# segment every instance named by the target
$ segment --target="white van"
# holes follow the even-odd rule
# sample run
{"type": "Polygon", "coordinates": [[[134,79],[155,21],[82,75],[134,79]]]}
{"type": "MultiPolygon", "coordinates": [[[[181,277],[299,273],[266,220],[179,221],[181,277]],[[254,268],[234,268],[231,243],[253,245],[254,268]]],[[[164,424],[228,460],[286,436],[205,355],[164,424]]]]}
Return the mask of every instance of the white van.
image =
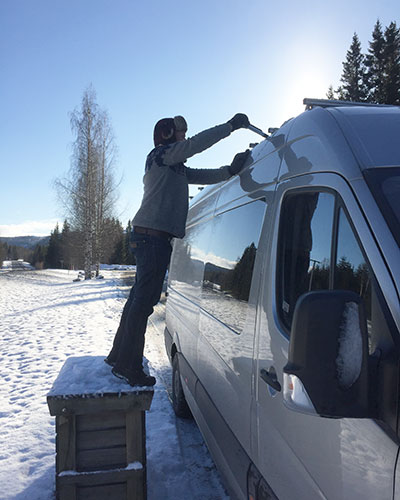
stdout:
{"type": "Polygon", "coordinates": [[[400,499],[399,441],[400,309],[400,107],[361,105],[332,101],[305,100],[306,111],[288,122],[252,150],[252,160],[240,174],[221,184],[204,189],[191,203],[185,239],[175,241],[169,276],[165,339],[173,370],[173,405],[178,416],[194,415],[232,499],[264,500],[361,499],[400,499]]]}

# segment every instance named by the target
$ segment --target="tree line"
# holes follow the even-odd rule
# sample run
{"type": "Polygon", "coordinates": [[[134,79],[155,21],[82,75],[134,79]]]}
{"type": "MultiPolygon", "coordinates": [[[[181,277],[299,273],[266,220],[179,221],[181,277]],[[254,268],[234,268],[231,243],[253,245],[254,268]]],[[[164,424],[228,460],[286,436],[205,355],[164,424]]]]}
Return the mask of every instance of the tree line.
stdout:
{"type": "Polygon", "coordinates": [[[327,93],[328,99],[335,99],[382,104],[400,105],[400,31],[395,22],[391,22],[387,27],[383,28],[378,18],[372,33],[372,39],[369,44],[367,53],[363,54],[358,34],[354,33],[350,47],[347,52],[340,81],[341,85],[335,90],[331,84],[327,93]]]}
{"type": "Polygon", "coordinates": [[[6,242],[0,241],[0,268],[5,260],[15,260],[22,259],[25,261],[29,262],[32,255],[32,250],[20,246],[14,245],[10,245],[6,242]]]}
{"type": "MultiPolygon", "coordinates": [[[[31,264],[37,269],[51,268],[76,270],[84,268],[84,248],[85,240],[84,236],[72,228],[69,222],[65,220],[61,229],[56,225],[50,236],[48,244],[44,245],[38,244],[32,249],[22,247],[13,245],[9,245],[5,242],[0,242],[0,267],[4,260],[16,260],[21,259],[31,264]]],[[[128,221],[126,228],[124,229],[120,221],[114,218],[104,220],[104,241],[101,242],[102,252],[102,263],[107,264],[115,264],[132,265],[136,263],[132,254],[129,250],[129,242],[130,234],[132,230],[131,221],[128,221]]]]}

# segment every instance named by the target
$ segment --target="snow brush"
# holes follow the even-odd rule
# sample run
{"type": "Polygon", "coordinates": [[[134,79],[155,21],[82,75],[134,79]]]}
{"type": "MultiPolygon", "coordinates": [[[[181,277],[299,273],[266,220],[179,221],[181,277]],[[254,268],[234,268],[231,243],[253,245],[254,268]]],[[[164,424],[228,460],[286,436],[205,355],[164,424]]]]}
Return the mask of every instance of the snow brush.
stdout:
{"type": "Polygon", "coordinates": [[[246,127],[250,130],[254,132],[267,139],[269,139],[269,136],[259,128],[254,126],[255,125],[250,124],[246,127]]]}

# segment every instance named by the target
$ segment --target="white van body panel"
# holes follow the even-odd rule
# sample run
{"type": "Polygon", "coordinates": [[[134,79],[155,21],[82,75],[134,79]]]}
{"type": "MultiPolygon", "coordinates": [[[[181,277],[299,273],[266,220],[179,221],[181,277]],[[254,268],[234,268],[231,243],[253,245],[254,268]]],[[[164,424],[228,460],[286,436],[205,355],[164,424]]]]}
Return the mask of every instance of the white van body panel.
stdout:
{"type": "MultiPolygon", "coordinates": [[[[400,331],[400,249],[364,179],[363,170],[373,167],[400,167],[400,148],[392,140],[400,135],[400,111],[395,108],[315,108],[288,122],[271,137],[253,149],[251,163],[237,176],[219,185],[206,188],[192,201],[187,223],[187,233],[184,240],[176,240],[170,268],[166,322],[170,358],[177,352],[182,363],[182,383],[187,401],[233,498],[247,499],[246,480],[249,465],[253,464],[278,499],[392,499],[394,490],[399,491],[395,474],[399,445],[397,435],[386,425],[370,419],[335,419],[306,415],[288,409],[283,403],[282,393],[266,384],[260,376],[260,370],[273,370],[279,383],[283,386],[283,369],[288,360],[289,335],[280,318],[280,305],[276,291],[280,217],[282,204],[287,193],[317,191],[333,195],[349,219],[365,259],[372,269],[395,328],[400,331]],[[218,247],[234,247],[235,230],[239,238],[242,227],[249,236],[254,224],[253,215],[263,221],[250,236],[257,249],[248,299],[234,301],[215,281],[206,279],[210,271],[217,272],[222,263],[218,247]],[[252,214],[247,221],[243,217],[248,213],[252,214]]],[[[224,252],[225,266],[239,262],[239,256],[224,252]]]]}
{"type": "MultiPolygon", "coordinates": [[[[258,376],[257,387],[258,461],[255,463],[278,497],[284,499],[294,498],[293,491],[300,492],[298,498],[325,498],[335,500],[350,498],[392,499],[394,468],[397,460],[398,446],[374,421],[365,419],[332,419],[310,416],[290,411],[283,403],[282,394],[271,390],[258,376]],[[272,454],[265,453],[265,449],[274,449],[272,454]]],[[[274,287],[275,279],[276,244],[279,213],[275,213],[272,225],[276,228],[270,247],[266,252],[267,258],[262,279],[263,287],[260,300],[262,309],[259,316],[258,333],[258,361],[257,370],[274,368],[283,386],[282,374],[288,358],[289,340],[280,324],[274,287]]],[[[364,249],[380,281],[387,283],[388,297],[397,295],[389,274],[347,181],[337,174],[323,173],[296,177],[279,183],[276,195],[277,205],[288,190],[314,185],[338,191],[352,216],[357,233],[363,235],[364,249]]]]}

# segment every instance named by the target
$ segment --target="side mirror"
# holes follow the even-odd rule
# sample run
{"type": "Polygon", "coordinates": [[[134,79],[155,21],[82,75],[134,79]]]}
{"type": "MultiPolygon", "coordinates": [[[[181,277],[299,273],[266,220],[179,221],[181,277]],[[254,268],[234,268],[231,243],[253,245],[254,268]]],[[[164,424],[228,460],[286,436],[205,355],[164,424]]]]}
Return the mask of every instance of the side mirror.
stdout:
{"type": "Polygon", "coordinates": [[[309,292],[301,296],[297,302],[294,314],[290,341],[288,362],[284,369],[284,402],[291,410],[327,417],[371,418],[375,416],[373,406],[369,400],[368,353],[368,338],[367,325],[363,302],[360,296],[350,291],[329,290],[309,292]]]}

